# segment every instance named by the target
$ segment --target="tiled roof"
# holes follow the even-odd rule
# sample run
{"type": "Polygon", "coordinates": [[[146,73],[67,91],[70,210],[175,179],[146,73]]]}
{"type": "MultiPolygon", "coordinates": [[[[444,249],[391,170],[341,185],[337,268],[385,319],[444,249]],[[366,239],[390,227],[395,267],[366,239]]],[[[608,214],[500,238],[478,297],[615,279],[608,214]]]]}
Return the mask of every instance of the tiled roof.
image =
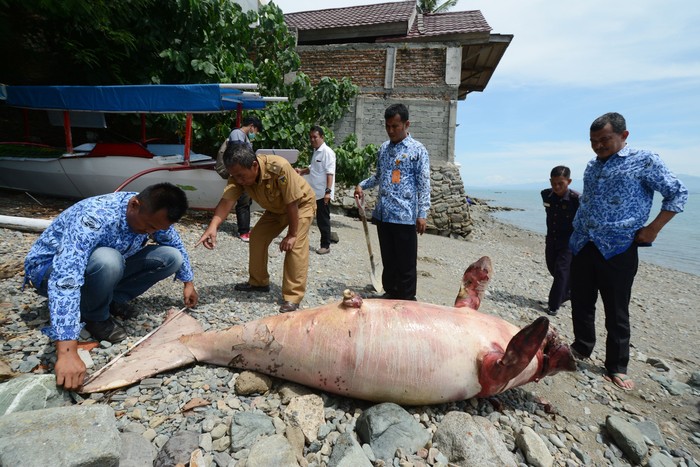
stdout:
{"type": "Polygon", "coordinates": [[[400,2],[393,2],[370,5],[309,11],[285,14],[285,21],[289,27],[296,27],[299,31],[352,27],[409,21],[416,10],[416,4],[415,0],[400,2]]]}
{"type": "Polygon", "coordinates": [[[406,37],[410,39],[420,37],[454,34],[477,33],[490,32],[491,28],[479,10],[466,11],[419,15],[406,37]]]}

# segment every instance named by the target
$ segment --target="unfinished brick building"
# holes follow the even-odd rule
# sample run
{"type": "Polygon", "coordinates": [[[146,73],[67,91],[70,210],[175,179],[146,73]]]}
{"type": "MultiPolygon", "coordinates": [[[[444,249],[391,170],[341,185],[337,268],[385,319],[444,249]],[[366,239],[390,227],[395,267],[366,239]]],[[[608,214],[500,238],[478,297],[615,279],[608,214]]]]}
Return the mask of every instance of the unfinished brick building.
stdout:
{"type": "Polygon", "coordinates": [[[409,107],[412,135],[426,146],[430,154],[432,175],[432,206],[428,222],[430,232],[466,238],[471,230],[463,184],[454,157],[457,102],[466,98],[469,93],[484,90],[512,39],[512,35],[493,34],[480,11],[468,11],[434,14],[422,14],[417,11],[415,0],[294,13],[285,15],[286,24],[297,34],[297,50],[301,58],[301,69],[315,83],[325,76],[337,78],[349,77],[361,90],[350,110],[334,129],[338,142],[354,131],[360,145],[379,144],[387,139],[383,118],[384,108],[401,101],[409,107]]]}

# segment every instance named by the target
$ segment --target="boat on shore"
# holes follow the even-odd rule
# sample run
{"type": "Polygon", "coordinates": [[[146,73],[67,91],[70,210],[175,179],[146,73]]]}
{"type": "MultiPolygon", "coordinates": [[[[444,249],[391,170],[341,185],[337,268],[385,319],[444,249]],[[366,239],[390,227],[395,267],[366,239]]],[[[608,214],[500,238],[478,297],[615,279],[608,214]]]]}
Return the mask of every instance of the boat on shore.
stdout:
{"type": "MultiPolygon", "coordinates": [[[[0,142],[0,187],[36,194],[79,199],[116,191],[139,191],[151,184],[167,181],[181,187],[187,194],[192,209],[214,209],[227,182],[214,171],[215,158],[191,151],[193,114],[235,112],[238,121],[243,110],[262,109],[267,103],[283,101],[287,98],[265,97],[251,91],[257,84],[231,84],[84,86],[0,86],[0,101],[11,107],[22,109],[24,120],[24,137],[22,141],[0,142]],[[74,128],[106,129],[105,113],[137,114],[141,116],[141,141],[122,140],[118,141],[91,141],[73,145],[74,128]],[[145,114],[185,114],[184,141],[180,144],[166,144],[147,139],[145,114]],[[57,147],[32,141],[27,115],[29,111],[48,111],[49,120],[64,126],[65,147],[57,147]]],[[[296,150],[258,150],[258,152],[280,154],[296,162],[296,150]]]]}

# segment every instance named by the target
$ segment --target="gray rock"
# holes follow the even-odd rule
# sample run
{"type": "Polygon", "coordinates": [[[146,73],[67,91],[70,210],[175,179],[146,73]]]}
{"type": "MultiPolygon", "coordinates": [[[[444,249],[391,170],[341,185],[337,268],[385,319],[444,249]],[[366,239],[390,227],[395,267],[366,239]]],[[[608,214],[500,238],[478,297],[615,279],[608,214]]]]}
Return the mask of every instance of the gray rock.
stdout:
{"type": "Polygon", "coordinates": [[[230,430],[231,438],[231,450],[236,451],[245,448],[250,448],[258,438],[274,434],[275,428],[272,419],[267,415],[257,412],[241,412],[235,414],[231,422],[230,430]]]}
{"type": "Polygon", "coordinates": [[[467,413],[454,411],[446,414],[435,433],[433,437],[433,443],[453,464],[464,467],[471,466],[495,467],[516,466],[517,462],[506,446],[498,432],[491,422],[486,418],[478,416],[473,417],[467,413]]]}
{"type": "Polygon", "coordinates": [[[233,462],[233,458],[227,453],[221,452],[217,452],[213,453],[214,462],[215,462],[216,466],[221,467],[226,467],[233,462]]]}
{"type": "Polygon", "coordinates": [[[430,435],[418,421],[399,405],[392,403],[383,403],[371,407],[363,412],[358,418],[356,425],[356,431],[362,441],[370,444],[374,453],[377,458],[391,462],[397,449],[401,448],[406,452],[412,454],[427,444],[430,439],[430,435]]]}
{"type": "Polygon", "coordinates": [[[691,374],[691,376],[688,381],[688,384],[697,388],[700,387],[700,371],[696,371],[691,374]]]}
{"type": "Polygon", "coordinates": [[[372,464],[362,448],[350,433],[343,433],[338,438],[334,446],[328,463],[328,467],[372,467],[372,464]]]}
{"type": "Polygon", "coordinates": [[[193,452],[198,449],[199,439],[199,433],[191,431],[179,431],[172,436],[162,447],[157,456],[153,465],[155,467],[172,467],[179,463],[188,464],[193,452]]]}
{"type": "Polygon", "coordinates": [[[670,457],[660,452],[655,452],[649,459],[647,463],[646,467],[676,467],[676,462],[670,457]]]}
{"type": "Polygon", "coordinates": [[[617,416],[609,415],[606,420],[606,426],[607,430],[617,445],[634,464],[641,464],[647,454],[647,447],[642,433],[637,427],[617,416]]]}
{"type": "Polygon", "coordinates": [[[281,466],[290,467],[299,466],[293,449],[287,439],[282,435],[274,435],[260,439],[253,445],[247,458],[245,463],[246,467],[260,467],[281,466]]]}
{"type": "Polygon", "coordinates": [[[158,453],[157,449],[147,440],[141,434],[131,433],[121,433],[122,448],[119,460],[119,467],[152,467],[158,453]]]}
{"type": "Polygon", "coordinates": [[[658,375],[652,374],[650,378],[662,385],[671,395],[681,395],[685,393],[691,389],[689,385],[666,377],[662,375],[658,375]]]}
{"type": "Polygon", "coordinates": [[[543,440],[529,427],[526,426],[521,429],[516,438],[516,445],[520,448],[529,464],[535,467],[550,467],[554,464],[554,459],[548,450],[543,440]]]}
{"type": "Polygon", "coordinates": [[[26,466],[101,467],[118,466],[122,445],[113,411],[109,406],[101,405],[71,406],[12,413],[0,417],[0,466],[26,466]]]}
{"type": "Polygon", "coordinates": [[[0,385],[0,415],[18,412],[71,405],[70,394],[56,387],[56,380],[54,375],[23,375],[0,385]]]}
{"type": "Polygon", "coordinates": [[[664,438],[657,424],[651,421],[643,421],[634,424],[640,431],[642,435],[648,438],[655,445],[664,448],[666,447],[666,443],[664,438]]]}

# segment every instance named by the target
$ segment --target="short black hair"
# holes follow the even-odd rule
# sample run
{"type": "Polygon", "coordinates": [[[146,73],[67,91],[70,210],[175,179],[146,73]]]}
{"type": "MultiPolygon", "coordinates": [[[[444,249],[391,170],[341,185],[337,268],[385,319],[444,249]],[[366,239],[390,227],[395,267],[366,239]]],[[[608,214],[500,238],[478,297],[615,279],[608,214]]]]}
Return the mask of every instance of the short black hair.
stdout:
{"type": "Polygon", "coordinates": [[[242,127],[247,126],[252,124],[254,128],[258,129],[258,133],[263,131],[263,126],[261,121],[258,117],[254,116],[247,116],[242,120],[241,125],[242,127]]]}
{"type": "Polygon", "coordinates": [[[565,166],[561,165],[553,168],[550,173],[550,177],[552,178],[560,176],[562,176],[568,179],[569,178],[571,173],[570,168],[569,168],[565,166]]]}
{"type": "Polygon", "coordinates": [[[399,115],[403,123],[409,120],[409,113],[408,109],[404,104],[398,103],[399,104],[394,104],[388,107],[385,111],[384,117],[386,121],[387,120],[394,117],[395,115],[399,115]]]}
{"type": "Polygon", "coordinates": [[[314,126],[311,126],[309,133],[317,132],[321,137],[325,137],[323,128],[317,125],[312,125],[314,126]]]}
{"type": "Polygon", "coordinates": [[[188,201],[185,192],[180,188],[170,183],[165,182],[148,186],[135,196],[141,204],[141,208],[150,213],[156,213],[165,208],[168,220],[173,223],[179,221],[188,208],[188,201]]]}
{"type": "Polygon", "coordinates": [[[223,155],[223,163],[226,168],[238,165],[246,169],[250,169],[256,159],[255,153],[253,151],[247,143],[240,141],[229,141],[223,155]]]}
{"type": "Polygon", "coordinates": [[[595,119],[591,125],[590,132],[602,130],[609,122],[614,133],[619,134],[623,133],[626,129],[626,122],[624,117],[620,114],[616,112],[609,112],[595,119]]]}

